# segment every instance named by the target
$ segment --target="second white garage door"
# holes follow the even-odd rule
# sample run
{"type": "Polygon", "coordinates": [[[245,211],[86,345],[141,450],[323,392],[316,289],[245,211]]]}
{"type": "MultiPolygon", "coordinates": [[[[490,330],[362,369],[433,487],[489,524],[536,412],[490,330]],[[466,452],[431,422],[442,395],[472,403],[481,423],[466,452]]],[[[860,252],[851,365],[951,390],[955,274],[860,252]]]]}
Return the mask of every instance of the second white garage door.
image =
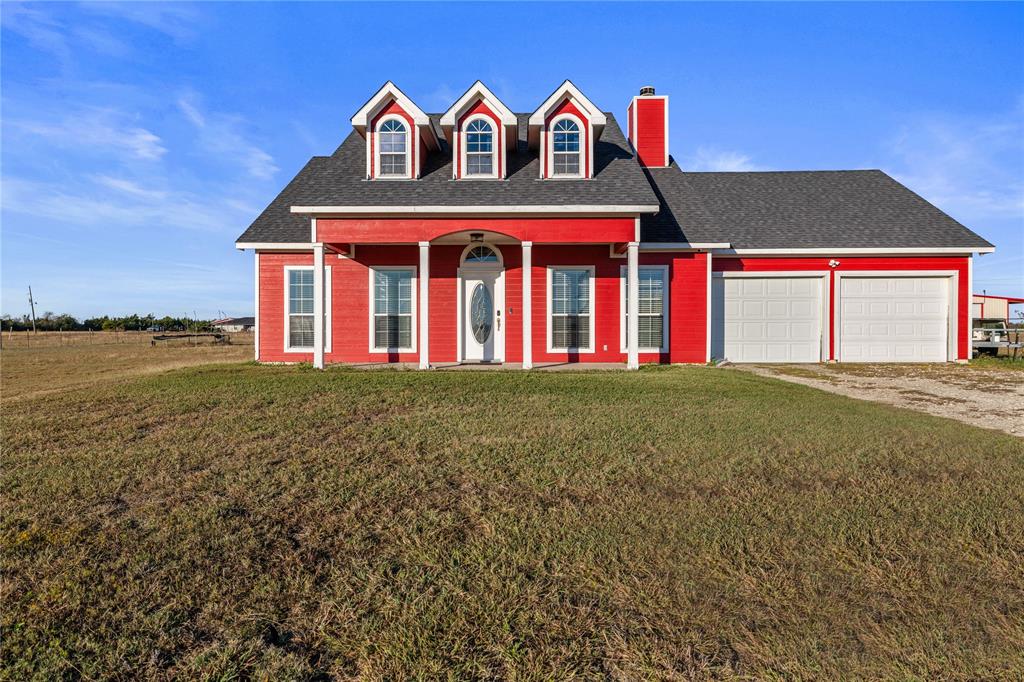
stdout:
{"type": "Polygon", "coordinates": [[[712,357],[737,362],[819,362],[821,358],[821,277],[720,277],[713,280],[712,301],[712,357]]]}
{"type": "Polygon", "coordinates": [[[842,277],[840,287],[840,312],[839,355],[842,362],[946,362],[948,351],[949,277],[842,277]]]}

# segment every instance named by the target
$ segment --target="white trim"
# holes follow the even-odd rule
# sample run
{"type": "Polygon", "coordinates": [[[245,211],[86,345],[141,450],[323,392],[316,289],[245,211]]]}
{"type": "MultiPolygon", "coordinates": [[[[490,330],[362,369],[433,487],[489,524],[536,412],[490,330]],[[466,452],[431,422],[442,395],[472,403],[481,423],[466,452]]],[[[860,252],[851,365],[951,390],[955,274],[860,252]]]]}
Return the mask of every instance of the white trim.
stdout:
{"type": "MultiPolygon", "coordinates": [[[[638,346],[638,353],[669,353],[670,280],[670,269],[668,265],[638,265],[638,271],[649,270],[660,270],[663,274],[664,289],[663,300],[663,329],[661,346],[656,348],[638,346]]],[[[620,314],[619,318],[620,334],[620,352],[628,353],[626,342],[626,331],[628,322],[626,312],[626,291],[628,266],[620,265],[620,285],[619,289],[620,297],[620,314]]]]}
{"type": "Polygon", "coordinates": [[[254,360],[259,362],[260,354],[260,258],[260,254],[258,250],[254,254],[255,287],[254,306],[254,360]]]}
{"type": "MultiPolygon", "coordinates": [[[[634,233],[634,241],[640,243],[641,239],[641,220],[640,216],[635,216],[634,233]]],[[[642,243],[640,248],[643,248],[642,243]]]]}
{"type": "Polygon", "coordinates": [[[465,92],[440,118],[441,127],[454,127],[458,117],[463,111],[470,104],[478,97],[499,117],[502,126],[517,126],[517,119],[514,113],[478,79],[465,92]]]}
{"type": "Polygon", "coordinates": [[[374,164],[372,178],[376,180],[409,180],[414,179],[413,164],[413,136],[407,120],[399,114],[387,114],[379,118],[374,125],[373,129],[370,133],[373,137],[372,145],[373,149],[374,164]],[[394,174],[383,175],[381,161],[381,146],[379,136],[381,126],[390,121],[396,121],[400,123],[405,131],[406,142],[405,161],[406,172],[404,175],[394,174]]]}
{"type": "Polygon", "coordinates": [[[419,314],[420,337],[419,358],[419,369],[430,369],[429,344],[429,317],[430,241],[420,241],[419,246],[419,297],[420,301],[419,314]]]}
{"type": "Polygon", "coordinates": [[[235,248],[239,250],[253,249],[263,251],[301,251],[310,252],[312,248],[312,242],[283,242],[279,243],[269,242],[236,242],[235,248]]]}
{"type": "MultiPolygon", "coordinates": [[[[562,120],[569,119],[577,125],[579,137],[578,164],[579,172],[575,174],[555,174],[554,169],[553,159],[554,153],[554,147],[553,142],[546,145],[546,175],[548,179],[583,179],[588,177],[587,168],[588,159],[584,157],[585,149],[592,140],[589,128],[577,115],[570,113],[561,113],[551,119],[550,123],[545,129],[543,134],[545,139],[554,134],[554,126],[562,120]]],[[[592,160],[592,154],[586,155],[592,160]]]]}
{"type": "Polygon", "coordinates": [[[565,80],[531,115],[528,121],[529,126],[543,126],[551,108],[558,104],[564,99],[569,98],[592,120],[594,124],[603,127],[607,122],[607,118],[601,110],[595,105],[569,80],[565,80]]]}
{"type": "Polygon", "coordinates": [[[708,363],[711,359],[712,305],[712,282],[716,279],[748,278],[757,279],[775,278],[784,279],[811,278],[819,280],[819,324],[820,352],[819,362],[825,362],[829,360],[829,351],[832,325],[831,321],[833,317],[830,313],[829,278],[831,271],[809,270],[779,271],[726,271],[712,272],[711,267],[711,255],[709,252],[708,309],[708,334],[707,345],[708,363]]]}
{"type": "MultiPolygon", "coordinates": [[[[284,282],[283,291],[284,334],[283,353],[314,353],[314,347],[291,347],[289,340],[289,270],[314,270],[314,266],[310,265],[283,265],[284,282]]],[[[325,352],[331,352],[332,340],[332,270],[331,266],[325,266],[325,313],[327,318],[325,326],[325,352]]]]}
{"type": "Polygon", "coordinates": [[[691,250],[726,249],[730,247],[730,243],[726,242],[642,242],[640,245],[640,251],[678,251],[691,250]]]}
{"type": "Polygon", "coordinates": [[[627,313],[627,321],[629,332],[629,341],[627,351],[627,369],[639,369],[639,349],[638,345],[639,323],[638,311],[639,289],[639,244],[635,242],[630,242],[627,247],[627,285],[629,289],[629,297],[632,303],[627,313]]]}
{"type": "MultiPolygon", "coordinates": [[[[972,336],[973,334],[973,305],[974,301],[973,286],[973,256],[967,256],[967,285],[969,312],[967,318],[965,333],[968,340],[967,354],[965,359],[969,360],[973,358],[972,336]]],[[[1009,314],[1009,305],[1007,305],[1007,314],[1009,314]]],[[[982,311],[984,304],[982,302],[982,311]]],[[[956,355],[959,356],[959,350],[956,355]]]]}
{"type": "Polygon", "coordinates": [[[919,278],[940,277],[949,279],[947,294],[948,298],[947,317],[947,361],[953,362],[958,359],[959,326],[958,322],[959,272],[954,270],[868,270],[866,271],[834,271],[835,284],[831,323],[836,332],[835,337],[835,360],[842,362],[841,341],[841,302],[842,278],[898,278],[919,278]]]}
{"type": "Polygon", "coordinates": [[[994,252],[995,247],[906,247],[884,248],[841,248],[793,248],[771,249],[729,249],[717,255],[825,255],[888,254],[900,255],[907,254],[965,254],[978,253],[982,254],[994,252]]]}
{"type": "Polygon", "coordinates": [[[504,268],[504,261],[502,252],[493,242],[472,242],[467,245],[460,254],[459,267],[469,269],[489,269],[504,268]],[[494,252],[498,259],[497,263],[493,264],[487,263],[466,263],[465,259],[472,249],[482,246],[490,249],[494,252]]]}
{"type": "Polygon", "coordinates": [[[532,241],[521,241],[522,251],[522,302],[521,306],[523,346],[522,359],[522,369],[532,369],[533,365],[532,348],[532,332],[533,328],[532,311],[532,241]]]}
{"type": "Polygon", "coordinates": [[[313,285],[314,292],[313,299],[313,366],[317,369],[324,369],[324,360],[325,286],[324,247],[322,243],[314,244],[313,285]]]}
{"type": "MultiPolygon", "coordinates": [[[[378,215],[391,213],[398,214],[540,214],[556,213],[601,214],[619,214],[656,213],[660,206],[654,205],[519,205],[497,206],[492,205],[470,206],[428,205],[398,206],[292,206],[289,212],[304,214],[369,214],[378,215]]],[[[310,244],[304,244],[305,248],[310,248],[310,244]]]]}
{"type": "Polygon", "coordinates": [[[546,352],[553,354],[571,353],[582,354],[591,354],[595,353],[596,337],[595,332],[597,317],[597,309],[595,293],[595,267],[591,265],[547,265],[546,270],[546,294],[545,317],[546,339],[546,352]],[[585,270],[589,272],[589,303],[590,309],[589,314],[590,318],[589,327],[589,349],[571,348],[553,348],[552,343],[552,275],[555,270],[585,270]]]}
{"type": "Polygon", "coordinates": [[[318,241],[316,232],[317,222],[317,217],[310,217],[311,225],[311,242],[315,243],[318,241]]]}
{"type": "Polygon", "coordinates": [[[368,346],[370,354],[395,353],[417,353],[418,337],[418,297],[419,287],[417,274],[418,270],[415,265],[379,266],[368,266],[369,290],[368,323],[369,331],[368,346]],[[376,347],[374,322],[375,316],[375,297],[374,292],[376,271],[412,271],[411,293],[411,306],[410,317],[412,321],[411,338],[411,347],[376,347]]]}
{"type": "Polygon", "coordinates": [[[711,252],[706,252],[706,258],[707,264],[706,279],[706,355],[705,362],[710,363],[712,359],[712,302],[712,276],[713,272],[712,261],[713,256],[711,252]]]}
{"type": "Polygon", "coordinates": [[[664,112],[665,116],[664,127],[664,167],[668,167],[670,164],[669,139],[670,128],[669,125],[669,100],[668,96],[664,96],[664,112]]]}
{"type": "Polygon", "coordinates": [[[429,117],[391,81],[389,80],[352,116],[350,122],[356,129],[365,129],[368,125],[372,115],[382,102],[389,97],[393,98],[413,119],[415,125],[430,126],[429,117]]]}
{"type": "Polygon", "coordinates": [[[460,158],[461,175],[458,179],[467,180],[488,180],[499,179],[498,170],[500,163],[499,155],[503,149],[503,140],[499,142],[499,133],[503,133],[503,128],[497,125],[491,117],[485,114],[477,113],[466,118],[458,131],[459,141],[458,147],[460,158]],[[482,120],[487,123],[491,130],[492,162],[492,172],[488,174],[477,174],[469,175],[468,170],[468,155],[466,139],[466,131],[470,123],[477,120],[482,120]]]}

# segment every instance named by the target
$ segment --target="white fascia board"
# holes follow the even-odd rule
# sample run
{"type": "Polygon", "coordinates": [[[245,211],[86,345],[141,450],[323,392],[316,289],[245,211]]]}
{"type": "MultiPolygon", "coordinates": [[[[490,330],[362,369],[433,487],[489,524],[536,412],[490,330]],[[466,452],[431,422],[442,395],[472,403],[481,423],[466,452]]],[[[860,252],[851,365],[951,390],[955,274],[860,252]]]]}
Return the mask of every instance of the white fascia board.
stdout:
{"type": "Polygon", "coordinates": [[[569,80],[565,80],[540,106],[529,118],[529,126],[542,126],[550,109],[567,96],[575,100],[576,104],[582,108],[594,126],[603,128],[607,122],[607,116],[595,105],[569,80]]]}
{"type": "Polygon", "coordinates": [[[583,214],[624,214],[654,213],[659,210],[659,205],[553,205],[467,206],[423,206],[294,206],[290,209],[292,213],[316,215],[331,214],[341,215],[350,214],[366,215],[371,214],[542,214],[549,213],[564,214],[568,213],[583,214]]]}
{"type": "Polygon", "coordinates": [[[479,96],[489,108],[491,108],[505,126],[513,126],[518,123],[515,114],[478,79],[441,117],[441,126],[453,128],[456,124],[458,117],[469,104],[479,96]]]}
{"type": "Polygon", "coordinates": [[[725,249],[720,252],[716,251],[717,255],[757,255],[776,256],[799,255],[903,255],[926,254],[956,254],[969,255],[973,253],[985,254],[994,252],[995,247],[904,247],[882,248],[859,248],[837,247],[835,248],[794,248],[772,249],[725,249]]]}
{"type": "Polygon", "coordinates": [[[297,243],[293,242],[289,243],[259,242],[235,242],[236,249],[241,250],[251,249],[261,251],[271,250],[286,251],[302,250],[303,251],[311,251],[313,247],[313,242],[303,243],[297,243]]]}
{"type": "Polygon", "coordinates": [[[640,245],[640,251],[662,251],[685,250],[697,250],[726,249],[730,248],[730,243],[725,242],[643,242],[640,245]]]}
{"type": "Polygon", "coordinates": [[[356,127],[365,129],[369,124],[370,115],[386,97],[393,97],[406,112],[413,117],[414,123],[418,125],[429,126],[429,117],[391,81],[387,81],[351,118],[351,124],[356,127]]]}

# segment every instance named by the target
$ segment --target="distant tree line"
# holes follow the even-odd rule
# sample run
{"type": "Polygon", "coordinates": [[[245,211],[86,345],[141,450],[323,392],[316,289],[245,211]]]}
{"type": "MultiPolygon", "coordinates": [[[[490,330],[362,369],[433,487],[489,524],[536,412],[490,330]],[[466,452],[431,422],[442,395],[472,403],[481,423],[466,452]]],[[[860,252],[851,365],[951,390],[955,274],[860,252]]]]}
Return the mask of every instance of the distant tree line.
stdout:
{"type": "MultiPolygon", "coordinates": [[[[90,318],[81,321],[69,314],[55,314],[51,312],[45,312],[36,319],[36,330],[42,331],[210,331],[212,320],[196,320],[186,317],[176,317],[166,316],[158,318],[151,314],[143,316],[136,314],[120,317],[105,316],[90,318]]],[[[32,329],[32,320],[27,314],[15,319],[10,315],[3,315],[0,319],[0,327],[4,331],[12,330],[21,331],[32,329]]]]}

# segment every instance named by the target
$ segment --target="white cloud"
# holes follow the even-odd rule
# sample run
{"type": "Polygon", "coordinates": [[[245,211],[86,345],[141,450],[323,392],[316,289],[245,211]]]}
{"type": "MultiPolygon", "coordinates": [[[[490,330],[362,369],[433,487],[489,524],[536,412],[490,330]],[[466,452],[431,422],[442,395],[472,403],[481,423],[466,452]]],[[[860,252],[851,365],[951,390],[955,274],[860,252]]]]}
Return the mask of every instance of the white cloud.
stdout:
{"type": "Polygon", "coordinates": [[[79,4],[82,9],[107,18],[124,21],[140,25],[162,33],[179,42],[187,41],[196,37],[198,24],[202,21],[202,15],[195,6],[180,3],[144,2],[88,2],[79,4]]]}
{"type": "Polygon", "coordinates": [[[168,192],[160,190],[155,190],[147,189],[130,180],[103,175],[95,175],[91,178],[98,184],[108,188],[113,189],[125,194],[150,200],[160,200],[166,198],[168,192]]]}
{"type": "Polygon", "coordinates": [[[127,116],[112,109],[85,108],[58,120],[52,121],[24,118],[5,121],[5,124],[25,134],[43,138],[52,145],[63,148],[85,148],[103,151],[118,150],[127,152],[134,158],[146,160],[158,160],[168,151],[159,136],[147,129],[130,123],[127,116]]]}
{"type": "Polygon", "coordinates": [[[177,99],[179,109],[185,117],[197,130],[200,144],[207,153],[215,153],[223,160],[238,163],[252,176],[259,179],[271,179],[279,169],[275,163],[273,157],[248,139],[242,130],[246,127],[246,122],[242,117],[217,113],[203,113],[198,95],[189,91],[177,99]]]}
{"type": "Polygon", "coordinates": [[[984,119],[969,119],[933,115],[908,123],[888,142],[892,160],[883,169],[939,207],[964,220],[976,220],[988,218],[1024,218],[1024,122],[1019,109],[1011,114],[984,119]]]}
{"type": "Polygon", "coordinates": [[[754,163],[750,156],[733,150],[724,150],[707,147],[699,147],[696,152],[685,160],[681,165],[684,170],[691,171],[709,171],[716,172],[739,171],[755,171],[764,169],[754,163]]]}

